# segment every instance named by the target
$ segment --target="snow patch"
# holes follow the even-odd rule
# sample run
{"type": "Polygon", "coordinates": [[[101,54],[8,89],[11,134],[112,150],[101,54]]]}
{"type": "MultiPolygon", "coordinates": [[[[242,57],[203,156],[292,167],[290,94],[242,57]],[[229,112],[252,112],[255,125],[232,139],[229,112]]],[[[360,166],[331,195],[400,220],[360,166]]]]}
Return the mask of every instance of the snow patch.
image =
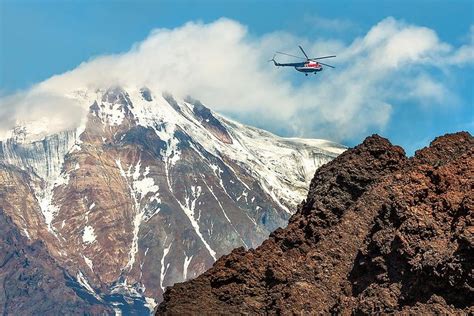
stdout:
{"type": "Polygon", "coordinates": [[[102,299],[95,291],[88,282],[86,278],[84,276],[81,271],[79,271],[76,277],[77,280],[80,285],[84,288],[98,300],[102,302],[103,301],[102,299]]]}
{"type": "Polygon", "coordinates": [[[92,260],[91,260],[85,256],[83,256],[84,259],[87,265],[88,265],[91,270],[92,272],[93,270],[93,265],[92,260]]]}
{"type": "Polygon", "coordinates": [[[177,198],[176,200],[183,210],[186,215],[189,219],[196,233],[203,243],[211,256],[215,262],[216,258],[216,253],[211,247],[205,239],[200,231],[199,223],[197,221],[195,217],[195,204],[201,193],[201,186],[191,186],[191,190],[192,194],[186,198],[185,204],[182,204],[177,198]]]}
{"type": "Polygon", "coordinates": [[[115,126],[121,124],[125,117],[125,110],[123,104],[115,104],[107,102],[104,102],[98,106],[99,110],[96,115],[101,121],[110,126],[115,126]]]}
{"type": "Polygon", "coordinates": [[[55,216],[58,212],[59,208],[52,203],[53,197],[53,190],[48,188],[43,192],[43,196],[39,197],[38,200],[39,205],[42,212],[48,229],[51,233],[57,237],[56,233],[53,227],[52,226],[52,222],[55,216]]]}
{"type": "Polygon", "coordinates": [[[276,196],[273,190],[268,189],[266,185],[261,180],[260,184],[262,188],[267,194],[269,196],[280,206],[283,210],[289,214],[292,214],[286,206],[281,203],[281,202],[276,196]]]}
{"type": "Polygon", "coordinates": [[[61,173],[59,177],[58,177],[54,183],[53,188],[53,189],[57,187],[62,186],[62,185],[67,186],[69,182],[70,178],[69,172],[65,172],[61,173]]]}
{"type": "MultiPolygon", "coordinates": [[[[170,242],[170,244],[166,247],[163,250],[163,254],[161,260],[160,280],[160,287],[164,292],[164,288],[163,284],[165,276],[170,264],[168,263],[165,268],[165,261],[166,257],[168,254],[172,244],[172,242],[170,242]]],[[[165,241],[166,243],[166,238],[165,241]]]]}
{"type": "Polygon", "coordinates": [[[146,167],[146,169],[142,179],[139,179],[139,164],[136,168],[136,171],[133,176],[133,187],[137,194],[141,194],[140,195],[141,198],[145,197],[148,193],[154,193],[158,191],[159,187],[154,183],[154,179],[152,178],[146,177],[146,176],[149,172],[149,167],[146,167]],[[137,175],[137,171],[138,169],[138,173],[137,175]]]}
{"type": "Polygon", "coordinates": [[[145,302],[146,302],[145,306],[149,309],[151,313],[153,313],[155,308],[158,304],[156,303],[155,299],[154,299],[150,297],[145,297],[145,302]]]}
{"type": "Polygon", "coordinates": [[[186,281],[187,279],[187,274],[189,265],[193,257],[193,256],[188,257],[185,253],[185,256],[183,264],[183,281],[186,281]]]}
{"type": "Polygon", "coordinates": [[[96,236],[94,230],[94,229],[92,226],[88,225],[89,226],[85,226],[82,237],[83,242],[87,244],[94,243],[92,242],[96,241],[96,236]]]}
{"type": "Polygon", "coordinates": [[[23,228],[23,231],[25,235],[28,239],[31,239],[29,234],[27,230],[25,229],[27,228],[23,228]]]}

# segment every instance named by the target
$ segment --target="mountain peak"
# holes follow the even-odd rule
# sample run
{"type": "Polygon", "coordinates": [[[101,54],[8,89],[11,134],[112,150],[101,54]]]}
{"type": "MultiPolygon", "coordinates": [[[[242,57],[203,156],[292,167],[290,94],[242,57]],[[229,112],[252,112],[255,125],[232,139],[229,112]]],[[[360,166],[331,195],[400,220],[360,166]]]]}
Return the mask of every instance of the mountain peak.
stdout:
{"type": "Polygon", "coordinates": [[[105,102],[113,104],[118,104],[131,106],[133,107],[128,94],[122,87],[118,86],[113,86],[115,87],[108,88],[105,92],[102,97],[102,102],[105,102]]]}

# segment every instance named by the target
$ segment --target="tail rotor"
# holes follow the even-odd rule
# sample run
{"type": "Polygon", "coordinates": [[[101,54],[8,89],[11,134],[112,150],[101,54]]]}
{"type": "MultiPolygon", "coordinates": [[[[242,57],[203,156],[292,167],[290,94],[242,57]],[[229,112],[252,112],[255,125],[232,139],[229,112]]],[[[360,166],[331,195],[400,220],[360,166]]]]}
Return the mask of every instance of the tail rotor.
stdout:
{"type": "Polygon", "coordinates": [[[275,59],[276,55],[275,53],[273,57],[271,58],[273,59],[268,60],[268,62],[273,62],[275,66],[278,66],[278,64],[275,59]]]}

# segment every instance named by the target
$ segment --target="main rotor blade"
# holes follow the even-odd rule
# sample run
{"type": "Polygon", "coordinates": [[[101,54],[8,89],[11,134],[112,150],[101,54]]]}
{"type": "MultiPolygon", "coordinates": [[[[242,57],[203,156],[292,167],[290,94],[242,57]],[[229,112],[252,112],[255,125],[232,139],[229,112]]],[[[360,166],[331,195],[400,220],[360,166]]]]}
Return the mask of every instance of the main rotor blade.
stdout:
{"type": "Polygon", "coordinates": [[[332,68],[336,68],[335,67],[328,64],[327,64],[320,62],[318,63],[328,67],[332,68]]]}
{"type": "Polygon", "coordinates": [[[321,57],[311,58],[308,60],[317,60],[321,59],[332,58],[336,57],[336,55],[332,55],[328,56],[325,56],[321,57]]]}
{"type": "Polygon", "coordinates": [[[304,58],[297,56],[281,52],[279,52],[277,51],[276,53],[289,56],[292,57],[300,59],[302,59],[306,60],[306,58],[304,58]]]}
{"type": "Polygon", "coordinates": [[[302,51],[305,56],[308,61],[309,59],[309,58],[301,46],[299,45],[300,50],[302,51]]]}

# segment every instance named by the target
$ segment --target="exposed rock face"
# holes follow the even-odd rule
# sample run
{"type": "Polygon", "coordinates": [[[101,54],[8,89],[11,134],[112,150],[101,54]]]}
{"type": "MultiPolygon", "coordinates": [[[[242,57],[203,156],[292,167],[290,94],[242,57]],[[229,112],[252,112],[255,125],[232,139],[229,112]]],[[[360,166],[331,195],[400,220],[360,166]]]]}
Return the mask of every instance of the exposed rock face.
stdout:
{"type": "Polygon", "coordinates": [[[156,314],[209,313],[227,314],[231,313],[258,314],[264,313],[299,314],[329,313],[346,314],[396,313],[411,314],[469,314],[474,312],[474,228],[473,224],[474,194],[474,140],[470,134],[464,132],[437,138],[429,147],[417,152],[414,158],[406,158],[402,149],[377,136],[370,136],[360,145],[344,153],[318,170],[312,181],[307,199],[301,204],[286,229],[278,229],[257,249],[247,250],[240,248],[219,259],[210,270],[193,280],[175,285],[167,290],[156,314]]]}
{"type": "Polygon", "coordinates": [[[12,139],[0,143],[0,192],[0,206],[30,243],[41,240],[57,263],[92,297],[100,298],[126,313],[129,307],[136,311],[160,301],[165,287],[195,277],[210,267],[217,258],[240,246],[247,248],[257,247],[275,228],[286,225],[290,212],[307,194],[307,187],[315,170],[345,150],[342,146],[321,140],[286,139],[222,118],[195,100],[181,101],[146,88],[125,90],[117,87],[108,90],[76,92],[77,100],[89,108],[87,119],[81,129],[48,136],[38,141],[29,141],[27,128],[14,130],[12,139]]]}
{"type": "Polygon", "coordinates": [[[22,236],[16,227],[0,207],[0,315],[39,315],[81,315],[85,314],[106,315],[114,312],[99,301],[92,298],[88,300],[79,297],[71,287],[65,284],[73,282],[65,273],[64,269],[60,268],[48,252],[42,241],[38,240],[30,244],[27,237],[22,236]]]}

